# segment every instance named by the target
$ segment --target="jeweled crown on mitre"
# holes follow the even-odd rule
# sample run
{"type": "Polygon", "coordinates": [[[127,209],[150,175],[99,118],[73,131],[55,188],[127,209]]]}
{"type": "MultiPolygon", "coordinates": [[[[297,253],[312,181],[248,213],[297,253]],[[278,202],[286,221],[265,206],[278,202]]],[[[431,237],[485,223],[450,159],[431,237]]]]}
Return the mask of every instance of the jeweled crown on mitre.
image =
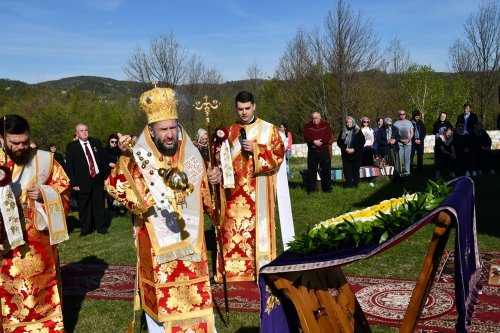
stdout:
{"type": "Polygon", "coordinates": [[[177,96],[174,90],[170,88],[160,88],[156,87],[143,93],[140,98],[140,108],[146,114],[148,121],[148,125],[162,120],[169,120],[178,119],[177,108],[177,96]]]}

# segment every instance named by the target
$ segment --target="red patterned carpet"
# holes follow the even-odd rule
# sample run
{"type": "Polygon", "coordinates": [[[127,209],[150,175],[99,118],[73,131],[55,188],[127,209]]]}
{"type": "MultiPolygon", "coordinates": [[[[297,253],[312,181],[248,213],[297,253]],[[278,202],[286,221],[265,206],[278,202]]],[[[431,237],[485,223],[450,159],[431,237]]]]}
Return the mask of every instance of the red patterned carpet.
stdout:
{"type": "MultiPolygon", "coordinates": [[[[228,292],[229,306],[230,310],[250,312],[260,312],[260,295],[256,283],[252,282],[233,282],[228,284],[228,292]]],[[[223,288],[222,284],[212,284],[212,289],[215,306],[221,311],[225,311],[223,288]]]]}
{"type": "MultiPolygon", "coordinates": [[[[100,299],[112,299],[133,300],[135,271],[135,266],[117,265],[89,264],[74,263],[62,265],[61,270],[63,293],[66,296],[71,296],[95,298],[100,299]]],[[[241,311],[249,311],[258,312],[260,309],[260,298],[259,291],[256,284],[252,282],[228,283],[229,306],[230,310],[241,311]]],[[[213,284],[212,288],[215,304],[221,311],[225,310],[222,284],[213,284]]]]}
{"type": "MultiPolygon", "coordinates": [[[[135,266],[105,265],[73,263],[61,266],[64,295],[106,299],[116,299],[133,300],[135,266]]],[[[357,297],[368,319],[369,323],[382,325],[399,327],[415,284],[414,280],[348,276],[347,278],[357,297]]],[[[457,316],[454,304],[454,286],[453,277],[454,257],[453,252],[446,252],[443,257],[436,281],[431,290],[420,321],[418,327],[429,332],[454,332],[454,325],[457,316]]],[[[483,288],[475,312],[473,322],[473,332],[499,332],[500,322],[500,253],[495,252],[481,253],[483,288]]],[[[260,298],[258,289],[255,283],[249,282],[240,282],[228,284],[229,304],[230,310],[259,312],[260,307],[260,298]]],[[[222,284],[214,284],[212,287],[215,305],[220,311],[225,310],[222,284]]]]}
{"type": "MultiPolygon", "coordinates": [[[[348,276],[347,278],[353,289],[367,317],[369,323],[396,327],[400,326],[415,284],[413,280],[379,278],[373,277],[360,277],[348,276]]],[[[454,303],[454,283],[453,279],[454,263],[454,252],[445,252],[441,262],[436,280],[432,287],[421,317],[417,327],[428,332],[455,332],[454,325],[457,319],[457,315],[454,303]]],[[[495,252],[481,253],[480,259],[482,266],[482,277],[483,289],[475,309],[472,325],[472,332],[499,332],[500,322],[500,283],[499,279],[500,253],[495,252]]]]}

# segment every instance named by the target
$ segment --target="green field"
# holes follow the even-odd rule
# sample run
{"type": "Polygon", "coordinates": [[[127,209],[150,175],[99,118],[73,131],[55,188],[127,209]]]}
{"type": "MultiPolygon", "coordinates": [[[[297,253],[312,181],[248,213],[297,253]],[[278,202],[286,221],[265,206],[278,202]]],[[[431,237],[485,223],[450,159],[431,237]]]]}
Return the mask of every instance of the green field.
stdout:
{"type": "MultiPolygon", "coordinates": [[[[305,168],[305,159],[297,158],[291,160],[291,170],[296,176],[290,180],[290,193],[296,233],[306,230],[307,226],[343,213],[368,206],[388,198],[399,196],[405,191],[420,191],[424,189],[427,177],[432,177],[433,155],[425,155],[425,174],[391,181],[376,182],[374,187],[369,186],[367,181],[362,181],[358,189],[343,189],[340,183],[335,184],[331,193],[325,194],[320,192],[309,195],[302,189],[302,180],[298,171],[305,168]]],[[[62,263],[79,262],[116,264],[135,264],[135,252],[132,237],[132,229],[129,217],[113,217],[108,235],[94,234],[80,239],[75,216],[73,212],[67,221],[71,232],[70,239],[60,245],[61,259],[62,263]]],[[[132,302],[64,297],[63,303],[65,325],[68,333],[125,332],[133,316],[132,302]]],[[[372,258],[351,264],[343,267],[346,274],[355,275],[407,278],[417,278],[433,229],[433,225],[428,225],[402,243],[372,258]]],[[[496,175],[485,175],[475,178],[477,227],[479,247],[481,251],[500,251],[500,230],[494,209],[498,203],[500,188],[500,177],[496,175]]],[[[216,313],[216,324],[218,333],[242,333],[259,332],[259,313],[231,312],[227,328],[216,313]]],[[[214,244],[211,221],[207,220],[205,225],[207,244],[214,244]]],[[[396,332],[395,328],[372,326],[373,332],[396,332]]],[[[453,231],[446,248],[453,249],[454,239],[453,231]]],[[[332,163],[332,167],[340,167],[342,162],[336,157],[332,163]]],[[[282,245],[278,243],[278,251],[282,251],[282,245]]],[[[279,236],[279,226],[277,230],[279,236]]]]}

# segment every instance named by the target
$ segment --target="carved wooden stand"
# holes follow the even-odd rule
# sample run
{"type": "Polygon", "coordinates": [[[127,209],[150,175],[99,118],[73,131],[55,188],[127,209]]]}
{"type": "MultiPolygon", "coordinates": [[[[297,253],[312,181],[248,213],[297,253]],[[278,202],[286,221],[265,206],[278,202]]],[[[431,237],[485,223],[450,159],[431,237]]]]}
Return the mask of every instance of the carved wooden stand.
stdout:
{"type": "MultiPolygon", "coordinates": [[[[341,269],[339,266],[326,269],[272,274],[267,276],[277,289],[283,291],[292,301],[298,314],[303,332],[307,333],[332,332],[371,332],[367,319],[341,269]]],[[[442,210],[435,219],[436,227],[416,285],[411,297],[400,331],[407,333],[414,332],[417,322],[420,317],[437,271],[438,266],[451,230],[452,219],[449,213],[442,210]]]]}

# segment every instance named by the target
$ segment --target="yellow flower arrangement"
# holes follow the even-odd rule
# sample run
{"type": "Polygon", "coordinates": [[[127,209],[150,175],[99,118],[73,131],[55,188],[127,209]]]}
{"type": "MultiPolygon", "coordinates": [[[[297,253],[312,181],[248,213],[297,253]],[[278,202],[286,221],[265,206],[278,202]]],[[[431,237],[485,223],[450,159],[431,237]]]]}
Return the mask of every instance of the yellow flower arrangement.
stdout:
{"type": "Polygon", "coordinates": [[[338,216],[319,223],[313,229],[317,229],[323,227],[327,227],[336,224],[341,223],[345,223],[345,221],[353,222],[357,221],[362,222],[372,221],[376,219],[378,214],[382,213],[387,214],[396,209],[401,205],[405,204],[405,202],[412,201],[417,199],[417,193],[413,194],[408,194],[401,197],[395,198],[390,199],[382,201],[378,204],[371,206],[361,210],[358,210],[343,214],[338,216]]]}
{"type": "Polygon", "coordinates": [[[437,207],[447,198],[452,189],[442,182],[438,183],[429,180],[426,191],[421,193],[406,194],[401,197],[389,199],[367,208],[346,213],[319,223],[302,234],[297,234],[289,244],[291,251],[305,255],[351,247],[357,247],[374,242],[382,243],[395,234],[437,207]]]}

